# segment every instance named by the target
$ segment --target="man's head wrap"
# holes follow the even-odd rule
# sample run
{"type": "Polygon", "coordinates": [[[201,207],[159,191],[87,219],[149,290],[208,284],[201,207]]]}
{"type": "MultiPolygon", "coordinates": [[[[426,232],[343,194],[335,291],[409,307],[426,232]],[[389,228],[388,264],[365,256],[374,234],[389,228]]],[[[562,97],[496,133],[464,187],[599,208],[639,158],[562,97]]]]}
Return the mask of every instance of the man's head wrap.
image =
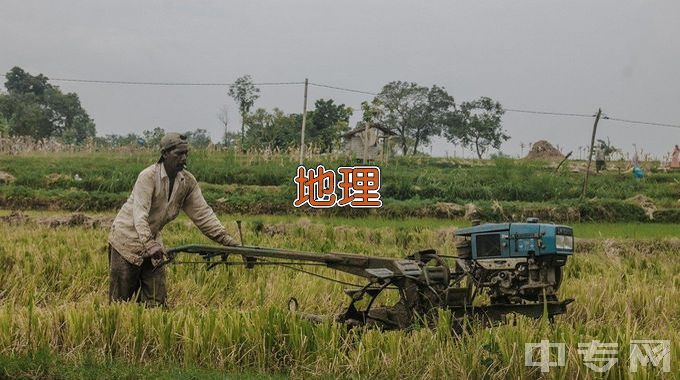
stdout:
{"type": "Polygon", "coordinates": [[[162,154],[169,151],[182,145],[187,146],[188,144],[186,135],[174,132],[169,132],[162,137],[160,141],[160,149],[161,157],[158,162],[162,161],[162,154]]]}

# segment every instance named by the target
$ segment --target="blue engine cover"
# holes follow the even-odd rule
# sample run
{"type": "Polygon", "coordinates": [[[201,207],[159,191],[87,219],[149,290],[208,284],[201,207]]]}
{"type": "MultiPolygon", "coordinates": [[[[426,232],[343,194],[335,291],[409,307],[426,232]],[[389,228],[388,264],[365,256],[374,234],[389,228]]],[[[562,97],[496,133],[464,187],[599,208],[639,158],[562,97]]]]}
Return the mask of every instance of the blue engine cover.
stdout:
{"type": "Polygon", "coordinates": [[[456,235],[468,238],[471,243],[471,254],[473,259],[479,259],[503,257],[526,257],[530,255],[540,256],[553,255],[573,255],[573,231],[571,227],[560,225],[541,223],[490,223],[457,230],[456,235]],[[558,238],[560,243],[558,248],[558,238]]]}

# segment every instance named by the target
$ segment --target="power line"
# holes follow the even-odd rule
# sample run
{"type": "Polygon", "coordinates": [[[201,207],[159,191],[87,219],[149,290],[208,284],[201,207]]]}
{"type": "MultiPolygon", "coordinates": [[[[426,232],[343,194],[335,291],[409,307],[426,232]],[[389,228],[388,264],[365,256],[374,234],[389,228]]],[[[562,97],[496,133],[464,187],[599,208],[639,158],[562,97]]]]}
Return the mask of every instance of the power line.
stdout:
{"type": "Polygon", "coordinates": [[[649,122],[632,120],[626,119],[615,118],[613,117],[604,116],[603,119],[622,122],[626,123],[635,124],[647,125],[654,126],[670,127],[675,128],[680,128],[680,125],[676,125],[664,123],[649,122]]]}
{"type": "MultiPolygon", "coordinates": [[[[587,114],[567,113],[542,111],[528,110],[504,108],[505,111],[512,112],[535,114],[558,116],[582,117],[589,118],[593,118],[597,116],[594,114],[591,115],[587,114]]],[[[626,119],[616,118],[615,117],[603,116],[602,119],[607,120],[623,122],[631,124],[647,125],[654,126],[670,127],[675,128],[680,128],[680,125],[676,125],[665,123],[649,122],[626,119]]]]}
{"type": "MultiPolygon", "coordinates": [[[[102,80],[67,78],[47,78],[51,81],[98,84],[131,85],[162,86],[219,86],[224,87],[233,85],[233,83],[209,82],[162,82],[140,81],[102,80]]],[[[533,114],[555,116],[594,118],[594,114],[571,113],[508,108],[504,108],[505,111],[510,112],[533,114]]],[[[676,128],[680,128],[680,125],[664,123],[641,121],[604,116],[603,119],[607,120],[616,121],[632,124],[667,127],[676,128]]],[[[319,87],[354,93],[377,96],[378,93],[324,84],[309,82],[309,85],[319,87]]],[[[261,86],[277,86],[304,85],[304,81],[291,81],[287,82],[266,82],[254,83],[254,85],[261,86]]],[[[0,74],[0,76],[7,78],[5,74],[0,74]]]]}
{"type": "MultiPolygon", "coordinates": [[[[128,81],[104,80],[73,79],[70,78],[53,78],[49,80],[65,82],[90,83],[101,84],[139,85],[160,86],[215,86],[224,87],[233,85],[233,83],[205,82],[150,82],[128,81]]],[[[303,82],[262,82],[260,83],[254,83],[254,85],[261,86],[299,85],[305,84],[303,82]]]]}
{"type": "Polygon", "coordinates": [[[510,112],[526,113],[533,114],[549,115],[558,116],[564,116],[581,117],[592,118],[597,115],[591,114],[566,113],[560,112],[539,111],[533,110],[528,110],[508,108],[504,108],[505,111],[510,112]]]}
{"type": "Polygon", "coordinates": [[[323,84],[319,84],[310,82],[309,84],[313,86],[327,88],[332,89],[349,92],[356,93],[364,94],[368,95],[377,96],[378,94],[376,93],[365,91],[346,88],[335,86],[323,84]]]}
{"type": "MultiPolygon", "coordinates": [[[[221,86],[223,87],[232,85],[234,83],[206,82],[162,82],[140,81],[103,80],[66,78],[48,78],[48,81],[69,82],[81,83],[102,84],[129,85],[167,86],[221,86]]],[[[296,85],[303,85],[305,82],[260,82],[253,85],[262,86],[296,85]]],[[[1,75],[6,78],[6,75],[0,74],[1,75]]]]}

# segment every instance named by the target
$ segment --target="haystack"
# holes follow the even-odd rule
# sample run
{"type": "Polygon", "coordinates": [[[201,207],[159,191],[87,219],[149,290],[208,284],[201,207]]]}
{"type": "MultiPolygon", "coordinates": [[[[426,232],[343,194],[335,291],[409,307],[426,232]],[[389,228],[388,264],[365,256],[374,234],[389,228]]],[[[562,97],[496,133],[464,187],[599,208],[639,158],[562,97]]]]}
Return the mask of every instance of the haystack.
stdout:
{"type": "Polygon", "coordinates": [[[9,184],[13,183],[16,179],[13,175],[9,173],[4,171],[0,171],[0,183],[7,184],[9,184]]]}
{"type": "Polygon", "coordinates": [[[561,152],[548,142],[544,140],[539,140],[532,145],[531,151],[527,154],[526,158],[532,160],[561,160],[565,157],[561,152]]]}

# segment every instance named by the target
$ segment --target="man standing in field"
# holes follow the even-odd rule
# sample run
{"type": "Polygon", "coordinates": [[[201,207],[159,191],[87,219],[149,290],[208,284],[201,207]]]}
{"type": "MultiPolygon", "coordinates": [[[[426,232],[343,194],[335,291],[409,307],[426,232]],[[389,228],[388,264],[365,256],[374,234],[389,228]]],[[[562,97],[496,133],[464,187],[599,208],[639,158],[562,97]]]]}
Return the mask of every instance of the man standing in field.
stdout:
{"type": "Polygon", "coordinates": [[[603,170],[605,170],[606,147],[602,143],[600,146],[596,148],[596,172],[598,173],[603,170]]]}
{"type": "Polygon", "coordinates": [[[165,267],[157,267],[163,260],[164,250],[160,232],[165,225],[177,217],[181,208],[205,236],[226,246],[239,244],[227,232],[205,200],[194,176],[190,173],[184,170],[188,153],[188,144],[185,136],[177,133],[168,133],[160,141],[161,157],[157,163],[146,168],[139,175],[130,196],[119,212],[114,221],[108,238],[109,246],[110,281],[109,294],[110,301],[127,301],[136,296],[138,301],[150,306],[162,306],[166,305],[165,267]]]}

